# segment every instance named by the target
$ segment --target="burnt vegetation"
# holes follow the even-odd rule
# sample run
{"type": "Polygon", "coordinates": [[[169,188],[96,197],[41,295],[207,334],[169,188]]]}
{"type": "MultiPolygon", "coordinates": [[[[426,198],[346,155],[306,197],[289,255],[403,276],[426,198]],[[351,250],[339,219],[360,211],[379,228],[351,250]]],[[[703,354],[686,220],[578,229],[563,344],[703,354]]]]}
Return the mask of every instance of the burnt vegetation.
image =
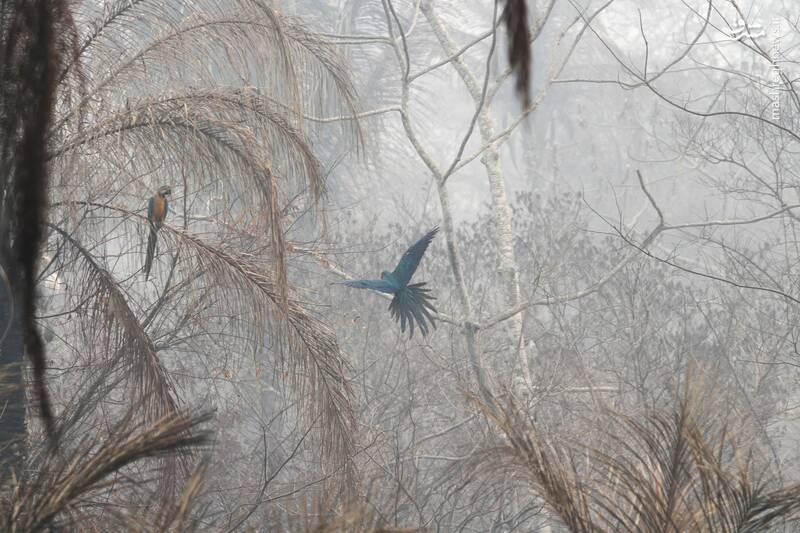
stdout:
{"type": "MultiPolygon", "coordinates": [[[[797,323],[798,193],[795,61],[790,56],[767,87],[749,69],[776,64],[776,52],[732,22],[748,16],[736,2],[689,7],[681,38],[667,43],[664,14],[603,2],[321,0],[0,0],[0,529],[7,531],[525,531],[734,532],[791,531],[800,515],[796,415],[800,327],[797,323]],[[393,294],[344,289],[381,287],[361,274],[378,272],[432,226],[410,272],[393,294]],[[674,169],[706,195],[702,214],[665,201],[674,169]],[[156,191],[169,191],[167,215],[155,223],[146,206],[156,191]],[[614,41],[607,27],[623,20],[644,46],[614,41]],[[712,53],[697,44],[727,29],[740,37],[712,53]],[[693,99],[679,92],[691,80],[693,99]]],[[[780,46],[791,51],[800,29],[786,16],[780,46]]]]}

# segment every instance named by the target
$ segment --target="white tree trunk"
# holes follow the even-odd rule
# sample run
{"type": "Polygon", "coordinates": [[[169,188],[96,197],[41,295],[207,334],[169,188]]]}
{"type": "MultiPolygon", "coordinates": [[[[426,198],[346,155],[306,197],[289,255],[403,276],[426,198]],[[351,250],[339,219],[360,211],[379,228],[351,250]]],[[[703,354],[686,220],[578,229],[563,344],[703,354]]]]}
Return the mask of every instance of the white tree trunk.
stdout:
{"type": "MultiPolygon", "coordinates": [[[[478,337],[478,331],[470,298],[463,275],[463,264],[456,241],[455,227],[444,177],[431,155],[422,144],[413,129],[409,114],[409,73],[406,53],[400,46],[399,39],[395,37],[391,22],[388,29],[392,46],[403,74],[400,111],[401,120],[408,139],[420,158],[430,171],[436,181],[442,216],[442,226],[452,271],[455,279],[462,310],[461,326],[464,332],[470,364],[475,375],[483,401],[489,409],[493,408],[494,392],[492,375],[484,360],[478,337]]],[[[383,4],[387,19],[391,20],[390,16],[391,6],[384,0],[383,4]]]]}
{"type": "MultiPolygon", "coordinates": [[[[520,302],[519,270],[515,256],[512,223],[512,211],[508,200],[498,147],[491,142],[497,135],[491,117],[491,106],[487,103],[482,106],[478,115],[478,124],[482,142],[488,145],[484,155],[481,160],[487,171],[491,197],[491,215],[498,252],[498,272],[504,308],[516,307],[520,302]]],[[[505,348],[510,353],[516,352],[522,375],[529,390],[533,391],[533,379],[530,371],[523,332],[523,313],[518,313],[509,319],[505,326],[506,336],[505,348]]],[[[422,3],[421,9],[431,26],[446,55],[455,56],[458,49],[435,12],[435,0],[422,3]]],[[[467,66],[462,56],[458,55],[451,62],[465,84],[476,105],[481,105],[483,91],[478,79],[467,66]]]]}

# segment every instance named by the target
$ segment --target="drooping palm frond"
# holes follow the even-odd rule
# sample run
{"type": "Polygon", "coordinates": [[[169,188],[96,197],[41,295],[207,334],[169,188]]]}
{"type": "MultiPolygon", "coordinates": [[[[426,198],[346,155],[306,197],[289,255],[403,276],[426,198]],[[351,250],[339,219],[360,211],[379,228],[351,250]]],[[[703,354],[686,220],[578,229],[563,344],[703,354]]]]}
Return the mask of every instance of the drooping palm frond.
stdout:
{"type": "MultiPolygon", "coordinates": [[[[182,251],[184,266],[181,274],[176,274],[181,294],[207,294],[214,300],[215,313],[224,312],[248,318],[241,321],[236,335],[254,347],[255,353],[263,353],[268,349],[265,343],[269,337],[270,347],[279,358],[279,362],[292,376],[293,392],[302,407],[309,407],[308,419],[319,420],[323,457],[345,467],[353,450],[355,429],[353,395],[346,373],[350,367],[332,331],[309,312],[306,304],[291,296],[284,307],[278,285],[267,266],[268,259],[206,242],[198,236],[177,229],[169,224],[162,224],[160,236],[169,248],[182,251]]],[[[143,362],[141,391],[172,391],[168,375],[157,355],[153,359],[146,356],[151,352],[144,350],[134,359],[143,362]],[[153,363],[151,368],[143,363],[153,363]]],[[[85,303],[102,309],[112,305],[104,300],[123,296],[120,291],[101,292],[94,282],[82,281],[92,299],[81,298],[85,303]]],[[[146,216],[116,207],[93,203],[92,207],[119,213],[146,228],[149,223],[146,216]]],[[[149,393],[145,399],[152,402],[163,402],[161,409],[174,410],[174,400],[149,393]]],[[[133,331],[142,333],[152,348],[152,342],[139,321],[133,331]]],[[[127,350],[140,345],[129,340],[125,345],[127,350]]],[[[120,319],[132,318],[124,311],[120,319]]],[[[129,310],[128,304],[119,307],[129,310]]],[[[109,273],[103,271],[106,280],[109,273]]]]}
{"type": "MultiPolygon", "coordinates": [[[[81,47],[82,67],[90,81],[80,102],[97,110],[124,106],[125,99],[152,96],[176,87],[255,86],[272,98],[287,105],[296,120],[300,120],[303,113],[352,113],[356,108],[356,97],[346,70],[332,47],[296,19],[282,15],[260,0],[235,0],[222,3],[216,0],[196,0],[182,3],[180,8],[165,2],[116,0],[99,7],[91,2],[81,2],[78,9],[83,14],[77,18],[86,26],[81,47]],[[142,86],[134,80],[148,79],[147,86],[142,86]],[[203,60],[198,69],[192,64],[193,60],[203,60]]],[[[70,123],[79,104],[63,110],[55,131],[70,123]]]]}
{"type": "Polygon", "coordinates": [[[191,249],[197,271],[210,278],[219,289],[225,291],[227,303],[252,317],[256,326],[272,323],[279,333],[276,337],[278,353],[291,371],[294,393],[301,404],[311,407],[310,418],[320,420],[322,455],[335,463],[347,465],[354,449],[355,422],[352,390],[346,375],[349,365],[340,348],[332,330],[310,314],[301,301],[290,297],[284,309],[276,282],[256,257],[211,246],[198,238],[165,225],[161,228],[178,243],[191,249]]]}
{"type": "Polygon", "coordinates": [[[554,446],[541,436],[534,425],[513,400],[504,401],[498,400],[495,405],[488,406],[476,396],[468,395],[468,399],[491,421],[502,431],[508,443],[481,450],[474,458],[471,466],[479,476],[510,476],[517,482],[533,491],[545,501],[551,510],[572,532],[598,532],[603,530],[593,524],[590,508],[590,495],[585,493],[576,470],[565,451],[554,446]]]}
{"type": "MultiPolygon", "coordinates": [[[[204,522],[191,514],[200,499],[204,484],[207,468],[207,463],[201,462],[186,482],[180,495],[175,502],[169,502],[161,507],[161,511],[156,517],[153,529],[157,531],[199,531],[203,529],[204,522]]],[[[134,525],[141,526],[140,521],[134,519],[134,525]]]]}
{"type": "MultiPolygon", "coordinates": [[[[193,184],[199,189],[206,186],[205,181],[218,181],[220,172],[232,179],[226,186],[231,200],[249,207],[250,216],[266,212],[273,251],[276,276],[285,295],[286,287],[285,247],[279,199],[280,181],[264,148],[268,139],[261,140],[252,129],[242,125],[241,118],[224,116],[232,100],[217,100],[217,108],[209,106],[209,100],[202,95],[195,97],[163,97],[156,102],[144,102],[85,129],[64,145],[54,149],[52,154],[56,158],[89,143],[93,150],[101,149],[104,157],[112,157],[119,152],[114,145],[124,139],[123,151],[127,151],[131,145],[144,150],[130,166],[158,165],[170,161],[195,158],[193,165],[200,161],[209,163],[199,168],[193,184]],[[110,143],[96,142],[113,137],[110,143]],[[201,105],[205,108],[196,111],[196,107],[201,105]]],[[[290,156],[290,160],[303,162],[296,165],[301,170],[312,170],[306,175],[313,184],[308,187],[314,190],[322,190],[320,165],[307,157],[309,150],[302,144],[301,157],[290,156]]]]}
{"type": "MultiPolygon", "coordinates": [[[[137,417],[134,407],[111,429],[108,435],[85,436],[77,446],[65,456],[48,452],[37,466],[37,474],[30,480],[24,479],[11,486],[8,499],[2,499],[2,522],[4,531],[16,532],[38,531],[52,529],[74,528],[78,524],[88,524],[99,511],[105,511],[105,528],[109,528],[109,519],[119,525],[125,523],[125,514],[111,505],[102,505],[110,490],[120,493],[140,488],[134,480],[123,474],[126,467],[146,459],[157,458],[202,447],[208,443],[210,434],[200,427],[209,420],[209,415],[199,414],[171,413],[151,423],[136,423],[137,417]]],[[[149,518],[140,514],[135,518],[140,527],[149,518]]],[[[187,488],[193,493],[197,481],[193,476],[187,488]]]]}
{"type": "MultiPolygon", "coordinates": [[[[381,512],[375,502],[378,491],[368,492],[364,500],[356,503],[337,503],[338,494],[322,490],[293,494],[283,500],[280,507],[266,510],[264,522],[275,528],[274,524],[285,524],[282,529],[307,533],[331,533],[338,532],[359,533],[422,533],[431,531],[430,527],[424,527],[413,519],[405,520],[381,512]]],[[[397,492],[403,492],[398,487],[397,492]]]]}
{"type": "MultiPolygon", "coordinates": [[[[128,355],[119,350],[108,361],[85,370],[70,389],[56,422],[56,438],[59,448],[32,446],[26,462],[6,465],[11,474],[4,476],[4,489],[0,498],[0,527],[10,531],[34,531],[64,528],[85,530],[106,529],[133,531],[167,531],[167,523],[183,522],[191,527],[204,511],[196,509],[199,499],[189,499],[190,494],[196,497],[204,479],[206,460],[201,461],[193,472],[182,478],[173,477],[176,461],[196,457],[208,442],[211,435],[207,428],[211,416],[207,413],[176,411],[149,422],[141,416],[144,401],[130,401],[119,417],[106,413],[98,415],[96,406],[105,400],[115,401],[114,397],[127,376],[119,370],[120,364],[128,355]],[[172,483],[178,488],[182,481],[184,490],[178,494],[174,494],[172,483]],[[39,516],[51,511],[51,516],[39,516]]],[[[34,433],[34,445],[38,440],[34,433]]]]}
{"type": "MultiPolygon", "coordinates": [[[[278,349],[310,419],[321,421],[325,457],[342,459],[352,451],[352,395],[345,377],[347,365],[332,333],[297,300],[287,275],[287,204],[321,215],[328,184],[318,154],[318,127],[304,118],[356,113],[356,97],[346,68],[332,45],[294,18],[287,17],[260,0],[192,0],[173,2],[113,0],[102,3],[79,0],[73,5],[79,30],[77,53],[61,70],[56,120],[49,133],[48,161],[58,178],[52,191],[54,232],[50,242],[55,267],[73,271],[63,301],[73,304],[74,317],[111,350],[128,352],[138,395],[147,397],[149,418],[174,410],[179,398],[170,381],[174,353],[163,347],[190,330],[194,358],[212,360],[221,338],[232,340],[226,354],[265,353],[265,338],[278,349]],[[170,184],[175,191],[167,226],[180,217],[186,233],[162,230],[151,277],[143,287],[136,276],[139,228],[147,223],[136,211],[143,208],[155,185],[170,184]],[[211,242],[221,242],[244,225],[257,237],[251,242],[226,247],[222,260],[210,244],[181,235],[220,235],[211,242]],[[243,331],[227,337],[219,317],[235,308],[231,318],[243,331]],[[122,217],[90,207],[92,203],[118,206],[122,217]],[[173,256],[168,274],[158,268],[164,255],[173,256]],[[244,254],[257,250],[259,257],[249,257],[243,269],[244,254]],[[153,284],[161,290],[165,291],[153,300],[153,284]]],[[[358,122],[346,121],[336,138],[359,140],[358,122]]]]}
{"type": "MultiPolygon", "coordinates": [[[[262,94],[284,106],[286,113],[296,125],[302,125],[304,115],[353,114],[356,109],[356,97],[346,69],[334,49],[295,19],[283,16],[259,0],[236,0],[222,3],[216,0],[186,2],[181,10],[164,2],[118,0],[109,3],[105,15],[89,2],[80,3],[89,31],[81,48],[82,68],[88,81],[80,99],[60,109],[59,120],[52,132],[54,136],[79,129],[81,125],[75,122],[78,110],[88,107],[94,117],[101,117],[123,109],[129,100],[156,97],[175,88],[220,87],[257,87],[262,94]],[[137,82],[147,78],[146,86],[137,82]]],[[[357,123],[349,122],[346,127],[358,135],[357,123]]]]}
{"type": "Polygon", "coordinates": [[[97,259],[66,231],[50,223],[50,228],[60,235],[71,249],[81,260],[86,272],[81,284],[82,292],[77,297],[84,302],[83,306],[90,312],[89,319],[92,323],[91,331],[100,334],[104,339],[95,339],[102,346],[110,351],[109,358],[121,360],[133,368],[135,399],[142,404],[144,419],[155,420],[167,414],[177,412],[177,401],[170,379],[144,326],[130,307],[127,299],[120,289],[118,282],[107,269],[103,267],[97,259]]]}
{"type": "Polygon", "coordinates": [[[609,419],[618,426],[616,433],[608,435],[611,449],[601,448],[593,444],[568,445],[549,441],[510,396],[489,406],[473,395],[469,398],[502,432],[507,442],[480,452],[472,466],[480,476],[510,475],[547,504],[551,512],[572,531],[701,532],[766,531],[777,522],[788,523],[800,520],[800,484],[781,487],[762,473],[763,465],[754,464],[752,452],[737,445],[737,440],[726,426],[704,414],[700,396],[694,391],[684,395],[674,412],[656,411],[641,419],[612,414],[609,419]],[[575,466],[578,456],[585,465],[582,469],[575,466]]]}
{"type": "MultiPolygon", "coordinates": [[[[93,152],[102,149],[103,157],[124,159],[134,147],[138,149],[137,160],[129,162],[132,170],[162,164],[172,166],[182,161],[215,161],[216,172],[223,170],[229,175],[244,181],[229,185],[240,193],[259,189],[258,176],[271,166],[283,169],[280,178],[298,180],[297,185],[310,191],[315,201],[322,199],[326,189],[322,166],[311,148],[310,141],[286,115],[285,108],[253,88],[232,87],[165,92],[154,97],[129,101],[127,105],[66,136],[50,151],[50,158],[56,160],[84,147],[93,152]]],[[[211,169],[198,167],[195,181],[198,187],[220,179],[211,169]]],[[[253,199],[236,198],[251,203],[251,208],[262,209],[267,205],[252,204],[253,199]]],[[[283,187],[288,188],[292,183],[284,183],[283,187]]]]}
{"type": "MultiPolygon", "coordinates": [[[[303,116],[334,112],[355,113],[355,96],[346,71],[333,49],[296,20],[283,16],[259,0],[214,1],[183,2],[181,8],[156,2],[110,2],[101,10],[89,3],[78,3],[87,27],[79,53],[87,82],[80,100],[59,107],[58,120],[52,131],[51,160],[56,167],[71,168],[78,162],[91,169],[92,185],[101,187],[123,167],[133,176],[156,172],[164,183],[184,175],[185,196],[199,191],[218,190],[239,210],[246,209],[252,217],[264,213],[272,243],[276,277],[285,299],[286,283],[285,250],[278,197],[289,198],[304,190],[316,208],[325,191],[323,168],[311,150],[303,116]],[[77,110],[83,110],[88,120],[76,123],[77,110]]],[[[82,195],[87,189],[76,182],[63,189],[66,194],[82,195]]],[[[152,184],[139,184],[138,191],[143,197],[152,184]]],[[[350,121],[346,126],[357,134],[357,123],[350,121]]]]}

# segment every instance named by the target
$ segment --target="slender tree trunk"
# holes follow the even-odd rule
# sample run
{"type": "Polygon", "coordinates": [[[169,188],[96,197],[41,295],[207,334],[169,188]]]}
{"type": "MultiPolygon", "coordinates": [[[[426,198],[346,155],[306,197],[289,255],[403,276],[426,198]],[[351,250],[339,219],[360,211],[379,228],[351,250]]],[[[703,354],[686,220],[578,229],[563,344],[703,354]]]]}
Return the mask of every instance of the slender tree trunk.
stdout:
{"type": "MultiPolygon", "coordinates": [[[[491,197],[491,215],[498,252],[498,271],[502,295],[502,302],[505,307],[512,308],[520,303],[519,270],[515,255],[512,222],[512,212],[507,196],[499,151],[491,142],[496,136],[496,130],[492,121],[490,104],[485,103],[478,114],[478,124],[482,142],[488,145],[484,155],[481,160],[487,171],[491,197]]],[[[533,381],[529,366],[523,330],[523,313],[518,313],[509,319],[506,329],[506,350],[510,353],[516,352],[517,357],[523,377],[529,389],[533,391],[533,381]]],[[[435,35],[447,56],[455,56],[458,49],[435,11],[435,1],[422,2],[421,9],[431,25],[435,35]]],[[[482,88],[477,78],[469,69],[461,56],[457,56],[451,62],[465,84],[476,105],[480,105],[482,98],[482,88]]]]}
{"type": "Polygon", "coordinates": [[[477,330],[474,326],[474,314],[469,295],[463,275],[463,263],[455,241],[455,229],[449,199],[449,195],[445,184],[439,179],[437,184],[444,229],[449,258],[458,289],[464,320],[463,328],[466,340],[468,356],[483,399],[487,406],[492,406],[491,401],[495,396],[491,375],[486,366],[477,335],[477,330]]]}
{"type": "MultiPolygon", "coordinates": [[[[385,0],[383,6],[387,18],[390,41],[402,73],[400,114],[403,127],[410,143],[435,180],[442,214],[442,227],[447,246],[448,256],[457,287],[462,313],[461,324],[465,337],[470,365],[474,373],[484,402],[489,406],[493,405],[494,393],[492,376],[485,362],[480,344],[470,297],[463,277],[463,264],[456,241],[455,228],[448,193],[442,171],[438,167],[433,158],[418,138],[412,126],[409,111],[409,77],[407,50],[400,46],[401,36],[396,36],[391,14],[391,5],[385,0]]],[[[403,32],[403,28],[397,28],[398,32],[403,32]]]]}

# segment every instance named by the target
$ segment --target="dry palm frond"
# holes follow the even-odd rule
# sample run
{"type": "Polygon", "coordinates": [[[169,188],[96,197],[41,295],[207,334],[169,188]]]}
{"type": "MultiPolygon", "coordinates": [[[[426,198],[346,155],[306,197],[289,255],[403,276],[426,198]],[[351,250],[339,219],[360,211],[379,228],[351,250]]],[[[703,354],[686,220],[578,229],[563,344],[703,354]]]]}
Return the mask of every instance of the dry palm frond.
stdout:
{"type": "MultiPolygon", "coordinates": [[[[270,161],[266,158],[263,144],[251,129],[242,125],[241,120],[234,117],[226,118],[222,112],[230,102],[217,98],[218,108],[208,109],[208,99],[200,95],[193,97],[167,97],[155,102],[146,102],[96,123],[92,127],[84,129],[64,145],[54,149],[52,157],[57,158],[83,145],[90,144],[96,149],[103,145],[96,142],[112,136],[118,141],[121,136],[138,147],[146,149],[138,164],[148,160],[154,163],[157,158],[166,161],[194,156],[202,161],[215,161],[207,168],[238,180],[232,192],[252,190],[260,201],[254,203],[251,197],[237,195],[232,199],[241,201],[247,198],[253,213],[267,213],[276,276],[284,300],[286,296],[287,282],[285,260],[285,247],[279,198],[279,179],[270,161]],[[203,109],[195,109],[202,104],[203,109]]],[[[321,174],[318,164],[299,166],[303,170],[314,169],[307,177],[314,182],[312,189],[320,189],[321,174]]],[[[113,141],[104,152],[106,158],[116,153],[113,141]]]]}
{"type": "Polygon", "coordinates": [[[400,527],[397,523],[397,517],[391,517],[382,513],[373,505],[365,502],[354,504],[348,504],[343,507],[336,505],[336,497],[330,493],[322,491],[313,493],[310,498],[307,493],[302,493],[283,503],[279,512],[268,518],[277,522],[286,522],[289,530],[310,533],[330,533],[337,532],[360,533],[421,533],[432,530],[427,528],[413,527],[400,527]],[[394,521],[394,526],[388,525],[394,521]]]}
{"type": "Polygon", "coordinates": [[[143,403],[143,415],[150,421],[177,410],[177,403],[168,375],[159,358],[155,347],[144,327],[128,304],[127,299],[110,273],[79,243],[65,231],[54,225],[50,225],[82,260],[87,272],[83,282],[83,294],[81,299],[87,301],[87,308],[93,310],[91,321],[94,331],[100,331],[107,339],[101,344],[120,356],[122,360],[128,359],[133,370],[137,400],[143,403]]]}
{"type": "MultiPolygon", "coordinates": [[[[143,92],[157,95],[168,87],[236,85],[257,85],[262,92],[287,105],[298,121],[303,113],[316,114],[326,111],[353,113],[356,108],[355,94],[346,71],[334,50],[297,20],[280,14],[259,0],[233,0],[222,3],[215,0],[199,0],[184,4],[181,10],[162,2],[118,0],[107,5],[103,13],[87,2],[80,3],[89,30],[81,47],[83,66],[91,80],[81,101],[83,105],[108,104],[117,95],[136,97],[129,89],[130,81],[146,76],[149,83],[143,92]],[[186,67],[194,60],[203,60],[208,67],[199,69],[186,67]],[[108,64],[117,65],[109,72],[108,64]]],[[[69,123],[80,104],[65,110],[55,130],[69,123]]],[[[117,105],[121,107],[124,100],[117,97],[117,105]]]]}
{"type": "Polygon", "coordinates": [[[684,531],[692,523],[691,508],[695,482],[699,480],[692,457],[692,452],[687,438],[689,430],[696,422],[688,404],[682,404],[675,413],[653,413],[644,420],[640,421],[617,415],[616,417],[624,429],[623,436],[612,437],[617,447],[614,455],[607,455],[598,450],[592,451],[599,468],[607,474],[605,490],[597,492],[596,501],[610,516],[600,515],[616,526],[620,524],[627,528],[643,527],[648,531],[684,531]]]}
{"type": "MultiPolygon", "coordinates": [[[[320,420],[323,456],[329,460],[346,466],[353,450],[354,424],[353,394],[346,373],[349,365],[340,348],[332,331],[324,324],[310,314],[301,302],[293,298],[287,300],[287,307],[283,306],[278,286],[267,268],[254,256],[213,246],[197,237],[164,223],[161,229],[162,238],[172,243],[171,247],[188,251],[183,256],[189,264],[186,270],[194,274],[186,282],[202,291],[219,291],[219,307],[225,307],[230,313],[249,317],[244,335],[262,351],[265,329],[279,332],[272,339],[284,364],[288,365],[294,384],[294,393],[300,401],[300,405],[310,407],[309,419],[320,420]]],[[[145,363],[140,372],[146,385],[143,390],[170,392],[169,382],[157,355],[147,349],[136,359],[145,363]]],[[[101,204],[91,205],[119,212],[145,226],[149,223],[143,215],[101,204]]],[[[118,297],[125,303],[125,298],[118,289],[96,293],[98,302],[109,296],[118,297]]],[[[137,330],[149,339],[139,323],[135,322],[137,330]]],[[[116,304],[112,309],[130,309],[127,305],[116,304]]],[[[161,396],[149,395],[151,401],[159,400],[161,396]]],[[[95,287],[92,283],[83,282],[85,287],[95,287]]],[[[174,409],[174,402],[164,403],[174,409]]],[[[140,346],[129,341],[127,346],[140,346]]],[[[123,318],[132,318],[125,312],[123,318]]]]}
{"type": "MultiPolygon", "coordinates": [[[[123,510],[102,500],[114,492],[143,502],[142,494],[165,472],[154,465],[205,443],[208,434],[194,430],[206,419],[178,413],[176,395],[151,334],[159,314],[159,302],[149,316],[141,313],[153,287],[137,286],[120,257],[130,252],[113,219],[100,223],[73,202],[115,198],[129,202],[131,210],[143,207],[155,184],[180,182],[185,227],[189,227],[191,207],[222,191],[227,207],[206,217],[202,231],[250,216],[266,229],[268,254],[259,259],[237,252],[218,250],[187,234],[166,228],[162,232],[188,256],[174,257],[173,266],[198,266],[195,272],[179,271],[179,285],[190,287],[173,316],[187,315],[217,289],[238,289],[240,301],[216,300],[225,310],[240,306],[261,329],[247,339],[260,350],[267,332],[277,332],[275,343],[293,371],[295,391],[320,425],[324,457],[349,460],[353,452],[353,396],[346,378],[347,364],[332,333],[296,299],[288,281],[283,210],[286,199],[301,196],[316,209],[327,191],[322,166],[311,148],[315,139],[304,123],[305,117],[356,113],[355,94],[346,71],[333,49],[294,19],[284,17],[261,0],[195,0],[174,3],[151,0],[77,0],[73,2],[26,2],[26,21],[45,36],[35,62],[23,55],[5,54],[28,68],[30,76],[17,86],[4,76],[26,70],[3,69],[3,177],[0,211],[3,251],[18,192],[31,224],[23,235],[25,275],[33,281],[46,193],[57,207],[50,214],[54,269],[68,269],[76,283],[67,283],[55,300],[65,308],[52,312],[79,331],[62,342],[89,368],[103,367],[109,381],[95,380],[92,399],[67,406],[59,435],[64,449],[40,457],[33,477],[14,484],[5,512],[5,529],[15,531],[67,528],[102,517],[104,526],[137,528],[132,502],[123,510]],[[136,391],[131,410],[107,434],[110,399],[132,377],[136,391]],[[22,172],[10,171],[16,131],[23,131],[22,172]],[[18,125],[15,117],[33,109],[38,120],[18,125]],[[12,176],[35,185],[28,198],[24,186],[10,186],[12,176]],[[6,99],[12,88],[28,101],[6,99]],[[55,177],[49,190],[45,188],[48,168],[55,177]],[[62,35],[51,33],[63,23],[62,35]],[[91,341],[81,347],[75,339],[91,341]]],[[[192,527],[189,510],[201,490],[202,471],[191,478],[180,498],[144,520],[141,530],[192,527]]],[[[42,383],[44,358],[34,359],[37,383],[42,383]]],[[[29,345],[30,354],[42,354],[36,345],[29,345]]],[[[16,42],[37,45],[36,38],[16,42]]],[[[357,122],[347,123],[358,136],[357,122]]],[[[41,387],[43,411],[48,405],[41,387]]],[[[166,323],[177,331],[182,323],[166,323]]]]}
{"type": "MultiPolygon", "coordinates": [[[[110,111],[74,133],[63,136],[58,145],[51,149],[50,158],[54,159],[80,147],[107,140],[111,149],[128,144],[148,149],[140,155],[146,160],[162,159],[166,161],[187,156],[181,153],[189,149],[193,156],[204,155],[203,129],[223,130],[233,127],[232,136],[238,136],[238,152],[248,151],[240,147],[252,142],[249,152],[255,148],[268,154],[273,161],[289,170],[289,175],[299,178],[312,192],[321,197],[324,191],[324,177],[320,163],[311,149],[310,142],[287,115],[286,108],[253,88],[228,87],[203,89],[169,90],[154,96],[129,100],[124,107],[110,111]],[[177,144],[162,145],[167,139],[174,139],[177,144]]],[[[216,153],[221,158],[225,153],[216,153]]]]}
{"type": "MultiPolygon", "coordinates": [[[[100,503],[109,489],[120,494],[137,488],[137,483],[123,473],[125,468],[144,459],[158,458],[204,446],[208,441],[210,434],[197,428],[209,420],[209,415],[173,413],[146,425],[136,423],[135,410],[131,410],[111,431],[105,439],[87,437],[65,458],[49,453],[38,467],[38,471],[32,480],[20,482],[11,488],[11,496],[4,513],[3,531],[36,531],[51,528],[70,527],[89,519],[100,510],[106,511],[106,521],[118,516],[112,505],[106,508],[100,503]]],[[[188,487],[193,492],[196,481],[188,487]]],[[[140,516],[140,522],[147,517],[140,516]]]]}
{"type": "Polygon", "coordinates": [[[306,527],[295,530],[310,533],[334,533],[338,532],[357,533],[423,533],[431,530],[422,528],[399,528],[386,525],[386,519],[381,517],[371,509],[365,508],[352,508],[332,516],[324,516],[313,522],[306,517],[306,527]]]}
{"type": "MultiPolygon", "coordinates": [[[[291,188],[305,192],[316,207],[325,193],[324,172],[310,148],[311,142],[302,126],[304,114],[317,115],[342,109],[349,115],[356,111],[355,94],[346,71],[334,50],[294,19],[279,14],[261,0],[237,0],[226,2],[205,0],[183,3],[180,9],[159,1],[110,1],[101,11],[90,2],[80,2],[77,9],[88,27],[79,50],[79,60],[67,65],[62,80],[69,81],[68,71],[80,62],[87,80],[79,102],[59,106],[59,118],[50,135],[55,142],[50,152],[51,163],[66,170],[81,161],[97,175],[113,176],[121,166],[130,174],[145,174],[157,167],[165,182],[177,175],[186,175],[184,195],[220,187],[230,203],[267,222],[272,248],[275,276],[284,304],[288,293],[280,197],[294,197],[291,188]],[[88,120],[76,123],[79,109],[88,120]]],[[[63,190],[71,195],[84,193],[89,183],[75,183],[63,190]]]]}
{"type": "Polygon", "coordinates": [[[550,444],[541,436],[533,424],[512,400],[502,403],[498,400],[492,408],[483,403],[477,396],[468,395],[469,400],[503,431],[508,443],[481,451],[472,461],[471,466],[479,475],[504,476],[509,475],[531,488],[545,500],[551,509],[572,531],[579,532],[602,531],[593,525],[589,508],[590,501],[568,456],[550,444]]]}
{"type": "Polygon", "coordinates": [[[183,491],[176,502],[163,505],[161,511],[157,516],[154,531],[176,531],[201,530],[191,515],[192,509],[196,506],[202,491],[204,479],[207,469],[207,463],[203,462],[196,468],[194,472],[184,485],[183,491]]]}
{"type": "Polygon", "coordinates": [[[610,419],[618,426],[618,434],[610,435],[611,452],[586,443],[570,448],[549,443],[536,426],[512,399],[496,400],[490,409],[474,396],[470,398],[502,431],[508,442],[477,454],[472,464],[477,473],[489,476],[510,474],[517,480],[526,481],[528,486],[571,531],[681,532],[686,531],[709,532],[766,531],[777,522],[786,523],[800,518],[800,485],[770,488],[770,481],[752,479],[756,467],[725,428],[711,422],[699,400],[700,393],[688,390],[673,413],[657,411],[640,420],[615,414],[610,419]],[[579,472],[571,459],[578,453],[587,464],[586,471],[579,472]]]}
{"type": "Polygon", "coordinates": [[[721,435],[715,448],[705,434],[692,427],[687,436],[698,470],[703,473],[700,480],[702,484],[700,498],[703,502],[695,512],[698,516],[694,519],[694,523],[703,523],[706,531],[737,532],[755,533],[768,530],[778,522],[784,523],[790,521],[797,520],[800,513],[800,484],[779,488],[770,489],[767,480],[752,478],[753,465],[751,456],[741,457],[733,450],[735,461],[735,469],[726,469],[720,460],[725,452],[724,447],[730,445],[728,435],[721,435]]]}
{"type": "MultiPolygon", "coordinates": [[[[325,457],[341,460],[352,452],[353,409],[351,392],[345,376],[347,365],[332,333],[298,301],[288,279],[285,206],[292,199],[320,216],[327,188],[323,167],[313,148],[317,131],[305,123],[305,116],[355,115],[356,98],[348,72],[334,48],[294,18],[286,17],[261,0],[196,0],[174,3],[151,0],[113,0],[102,3],[80,0],[72,3],[79,31],[75,55],[59,71],[59,96],[55,122],[49,131],[48,161],[59,179],[52,191],[55,267],[71,271],[76,282],[66,288],[65,301],[72,303],[84,332],[97,332],[97,346],[127,353],[129,358],[104,357],[129,363],[141,397],[147,397],[150,418],[174,410],[178,400],[158,350],[174,339],[194,337],[195,357],[219,358],[213,347],[221,340],[212,331],[231,308],[247,334],[235,337],[230,353],[263,351],[267,335],[292,368],[296,395],[309,410],[308,420],[321,420],[325,457]],[[171,184],[176,190],[169,217],[183,216],[185,235],[166,226],[160,233],[160,252],[177,248],[163,293],[151,306],[152,282],[143,287],[130,271],[138,230],[124,231],[145,219],[133,212],[144,207],[155,185],[171,184]],[[218,242],[244,224],[259,236],[256,243],[240,244],[240,250],[221,252],[188,234],[219,234],[218,242]],[[120,224],[106,211],[84,209],[95,200],[118,204],[126,214],[120,224]],[[247,257],[243,250],[258,250],[264,257],[247,257]],[[221,292],[237,289],[237,299],[221,292]]],[[[344,122],[345,138],[361,139],[357,121],[344,122]]]]}
{"type": "Polygon", "coordinates": [[[217,285],[224,288],[229,305],[239,306],[253,318],[256,325],[272,321],[279,331],[279,352],[289,366],[295,383],[294,392],[301,403],[311,407],[311,418],[320,418],[324,456],[339,463],[346,463],[352,455],[355,425],[352,388],[345,375],[349,365],[329,327],[312,316],[300,301],[290,297],[284,309],[278,286],[267,270],[260,266],[255,257],[213,247],[196,237],[165,225],[163,229],[178,243],[190,248],[197,265],[195,270],[209,275],[217,285]]]}

